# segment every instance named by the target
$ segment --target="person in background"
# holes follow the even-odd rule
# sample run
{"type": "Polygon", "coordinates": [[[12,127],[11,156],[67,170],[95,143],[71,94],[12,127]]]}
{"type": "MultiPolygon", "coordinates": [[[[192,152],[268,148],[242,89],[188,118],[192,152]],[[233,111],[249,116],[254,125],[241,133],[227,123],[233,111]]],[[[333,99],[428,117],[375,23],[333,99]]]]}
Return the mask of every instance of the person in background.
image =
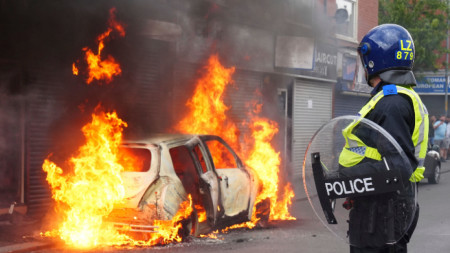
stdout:
{"type": "Polygon", "coordinates": [[[434,124],[436,121],[436,116],[433,115],[429,117],[429,143],[431,148],[434,144],[434,134],[435,136],[434,129],[434,124]]]}
{"type": "Polygon", "coordinates": [[[447,124],[445,136],[444,140],[445,152],[445,157],[442,158],[446,160],[449,159],[449,155],[450,139],[450,116],[447,116],[446,120],[446,124],[447,124]]]}
{"type": "Polygon", "coordinates": [[[445,162],[444,156],[445,158],[447,154],[447,148],[445,145],[444,141],[446,133],[447,125],[445,121],[446,119],[445,115],[441,115],[438,121],[435,122],[433,126],[435,133],[434,140],[434,144],[439,146],[440,150],[441,160],[441,162],[445,162]]]}

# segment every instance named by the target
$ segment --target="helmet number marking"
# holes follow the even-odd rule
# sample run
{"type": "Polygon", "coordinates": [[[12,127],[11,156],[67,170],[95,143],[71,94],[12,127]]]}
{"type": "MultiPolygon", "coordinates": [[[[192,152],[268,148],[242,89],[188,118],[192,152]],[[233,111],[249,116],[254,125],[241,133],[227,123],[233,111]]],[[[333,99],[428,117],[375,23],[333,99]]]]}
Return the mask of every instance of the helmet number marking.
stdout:
{"type": "Polygon", "coordinates": [[[413,46],[413,45],[411,40],[399,40],[399,46],[400,50],[396,51],[395,54],[395,59],[400,60],[408,60],[412,61],[414,59],[413,46]]]}
{"type": "Polygon", "coordinates": [[[400,40],[399,43],[400,43],[400,47],[401,51],[413,51],[412,47],[411,49],[412,43],[412,41],[410,40],[400,40]]]}

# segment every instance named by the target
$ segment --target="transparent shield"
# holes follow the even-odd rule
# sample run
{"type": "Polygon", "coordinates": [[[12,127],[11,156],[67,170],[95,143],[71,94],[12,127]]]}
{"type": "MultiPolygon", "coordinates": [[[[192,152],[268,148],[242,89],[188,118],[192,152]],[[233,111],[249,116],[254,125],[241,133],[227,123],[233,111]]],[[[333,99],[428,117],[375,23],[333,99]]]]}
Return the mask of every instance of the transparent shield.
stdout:
{"type": "MultiPolygon", "coordinates": [[[[369,120],[354,116],[343,116],[331,120],[317,131],[310,142],[305,155],[303,166],[303,181],[306,194],[315,213],[329,230],[348,243],[357,247],[378,247],[397,242],[405,233],[412,223],[416,207],[416,183],[409,181],[413,170],[407,157],[393,137],[378,125],[369,120]],[[374,155],[367,155],[376,159],[365,158],[360,161],[350,160],[353,164],[349,166],[348,152],[343,152],[347,140],[343,137],[344,129],[351,129],[351,133],[360,139],[368,146],[377,149],[381,157],[374,155]]],[[[362,154],[367,151],[358,148],[350,150],[362,154]]]]}

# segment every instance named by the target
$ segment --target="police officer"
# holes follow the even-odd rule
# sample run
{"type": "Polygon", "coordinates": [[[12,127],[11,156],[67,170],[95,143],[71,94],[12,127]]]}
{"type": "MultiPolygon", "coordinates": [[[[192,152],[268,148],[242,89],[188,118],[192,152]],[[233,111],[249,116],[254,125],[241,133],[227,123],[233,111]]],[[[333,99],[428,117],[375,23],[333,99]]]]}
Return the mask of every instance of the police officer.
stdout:
{"type": "MultiPolygon", "coordinates": [[[[372,87],[371,98],[364,107],[360,110],[359,115],[372,121],[384,128],[398,143],[406,155],[415,172],[404,177],[412,182],[419,182],[423,177],[424,168],[423,163],[426,154],[428,139],[428,113],[419,96],[412,88],[417,84],[412,70],[415,54],[413,39],[407,30],[399,25],[391,24],[383,24],[372,29],[361,40],[358,51],[368,85],[372,87]]],[[[395,226],[389,226],[386,221],[392,218],[392,213],[398,213],[400,208],[415,202],[410,198],[390,193],[367,197],[352,198],[347,201],[345,207],[350,209],[349,220],[349,226],[350,252],[407,252],[407,245],[417,223],[418,215],[418,206],[414,209],[415,213],[411,215],[412,224],[402,219],[399,214],[391,224],[395,226]]],[[[382,157],[384,151],[377,150],[376,141],[365,136],[357,134],[357,122],[347,127],[343,132],[346,143],[344,148],[339,157],[340,173],[345,176],[361,175],[375,171],[383,165],[382,157]]]]}

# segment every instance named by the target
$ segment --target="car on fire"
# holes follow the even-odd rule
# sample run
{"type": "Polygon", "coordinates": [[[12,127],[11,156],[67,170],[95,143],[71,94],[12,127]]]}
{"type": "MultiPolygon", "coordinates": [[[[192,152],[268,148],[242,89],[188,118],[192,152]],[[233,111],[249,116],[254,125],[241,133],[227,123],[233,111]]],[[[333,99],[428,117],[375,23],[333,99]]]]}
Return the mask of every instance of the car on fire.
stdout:
{"type": "Polygon", "coordinates": [[[222,138],[212,135],[183,135],[165,134],[139,140],[125,141],[121,147],[126,152],[137,158],[140,162],[139,168],[133,168],[133,171],[124,171],[121,175],[124,182],[125,192],[125,202],[116,206],[108,218],[118,229],[125,228],[129,231],[137,233],[157,232],[157,228],[153,226],[153,220],[171,220],[180,208],[180,204],[188,199],[188,193],[192,198],[194,210],[188,222],[183,223],[185,233],[197,236],[227,226],[244,222],[251,219],[256,196],[260,187],[258,177],[245,167],[238,156],[222,138]]]}

